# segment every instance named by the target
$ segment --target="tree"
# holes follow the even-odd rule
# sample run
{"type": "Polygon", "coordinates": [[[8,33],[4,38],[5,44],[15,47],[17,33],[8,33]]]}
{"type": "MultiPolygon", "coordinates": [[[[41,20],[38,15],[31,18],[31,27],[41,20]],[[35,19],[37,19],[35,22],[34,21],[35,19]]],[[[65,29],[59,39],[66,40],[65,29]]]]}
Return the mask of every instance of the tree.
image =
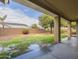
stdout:
{"type": "Polygon", "coordinates": [[[0,19],[2,23],[2,27],[4,30],[4,21],[7,17],[7,15],[6,15],[2,17],[0,17],[0,19]]]}
{"type": "Polygon", "coordinates": [[[68,24],[67,20],[63,19],[62,17],[61,19],[61,27],[67,27],[68,25],[68,24]]]}
{"type": "Polygon", "coordinates": [[[50,32],[52,33],[52,29],[54,25],[53,19],[54,21],[53,17],[45,14],[39,17],[39,24],[46,30],[48,28],[50,28],[50,32]]]}
{"type": "Polygon", "coordinates": [[[37,24],[32,24],[32,26],[30,27],[37,29],[38,28],[37,24]]]}
{"type": "Polygon", "coordinates": [[[71,26],[74,28],[75,28],[77,24],[75,23],[77,22],[71,22],[71,26]]]}

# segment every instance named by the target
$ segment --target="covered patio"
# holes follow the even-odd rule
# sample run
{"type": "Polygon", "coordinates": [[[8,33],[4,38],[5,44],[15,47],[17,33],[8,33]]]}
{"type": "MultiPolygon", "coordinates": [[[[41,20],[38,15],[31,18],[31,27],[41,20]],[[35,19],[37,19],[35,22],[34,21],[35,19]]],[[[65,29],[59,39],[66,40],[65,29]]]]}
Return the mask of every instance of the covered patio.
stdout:
{"type": "MultiPolygon", "coordinates": [[[[48,14],[52,16],[54,16],[55,20],[54,21],[54,39],[55,39],[57,44],[50,48],[51,50],[51,52],[49,52],[46,54],[44,54],[41,56],[38,55],[38,57],[35,55],[30,56],[29,54],[29,57],[28,56],[27,54],[21,56],[14,59],[23,59],[24,58],[25,59],[28,57],[28,58],[29,59],[77,59],[78,57],[77,51],[78,53],[77,49],[79,48],[77,48],[78,44],[77,45],[78,37],[78,13],[77,15],[78,11],[78,5],[77,7],[78,1],[76,0],[40,0],[42,1],[38,0],[13,0],[16,2],[32,8],[41,12],[48,14]],[[61,28],[61,21],[60,23],[61,19],[62,18],[63,18],[68,21],[68,40],[64,42],[62,42],[60,36],[61,38],[61,31],[60,26],[61,28]],[[76,37],[72,37],[71,34],[72,33],[71,30],[71,22],[76,22],[76,37]]],[[[8,1],[4,0],[0,0],[1,1],[4,3],[9,3],[9,1],[7,0],[8,1]]]]}
{"type": "Polygon", "coordinates": [[[61,24],[61,18],[65,18],[63,19],[67,20],[68,24],[68,36],[70,40],[71,38],[71,32],[72,34],[71,29],[71,22],[76,22],[76,36],[77,38],[78,29],[77,31],[78,25],[78,8],[77,4],[78,6],[78,1],[76,0],[71,0],[73,1],[69,0],[60,0],[62,1],[54,0],[41,0],[43,1],[37,0],[26,0],[28,1],[24,0],[13,0],[16,2],[24,5],[39,11],[45,13],[49,15],[54,16],[55,20],[54,21],[54,38],[58,44],[59,43],[61,42],[60,35],[61,37],[61,28],[60,30],[61,24]]]}

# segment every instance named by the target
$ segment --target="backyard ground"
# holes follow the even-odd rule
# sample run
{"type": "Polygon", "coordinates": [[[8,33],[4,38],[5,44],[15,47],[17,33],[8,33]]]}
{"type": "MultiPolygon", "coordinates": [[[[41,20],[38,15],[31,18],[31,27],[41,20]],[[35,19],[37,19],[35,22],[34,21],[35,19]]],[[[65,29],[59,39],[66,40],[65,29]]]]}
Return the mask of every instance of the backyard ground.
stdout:
{"type": "MultiPolygon", "coordinates": [[[[55,43],[54,36],[53,34],[49,34],[43,33],[45,34],[27,34],[23,35],[25,34],[14,35],[0,36],[0,53],[1,51],[0,56],[1,59],[6,58],[6,55],[7,56],[15,57],[26,52],[27,51],[29,51],[29,48],[28,47],[32,44],[37,44],[41,47],[47,46],[51,45],[55,43]]],[[[65,36],[62,36],[63,39],[65,36]]],[[[7,58],[8,59],[8,57],[7,58]]]]}
{"type": "MultiPolygon", "coordinates": [[[[20,29],[20,31],[17,29],[13,30],[13,29],[8,30],[6,29],[7,30],[3,33],[5,34],[5,33],[9,35],[2,35],[0,37],[0,59],[5,59],[3,58],[8,59],[9,59],[17,57],[32,50],[32,48],[33,48],[35,47],[28,48],[32,45],[37,45],[41,48],[51,46],[55,44],[56,42],[56,40],[54,38],[54,30],[52,34],[48,31],[41,30],[37,29],[32,29],[28,31],[28,29],[20,29]],[[18,33],[15,32],[18,31],[18,33]]],[[[63,40],[63,38],[67,37],[67,31],[63,29],[61,32],[62,33],[61,36],[61,40],[63,40]]]]}

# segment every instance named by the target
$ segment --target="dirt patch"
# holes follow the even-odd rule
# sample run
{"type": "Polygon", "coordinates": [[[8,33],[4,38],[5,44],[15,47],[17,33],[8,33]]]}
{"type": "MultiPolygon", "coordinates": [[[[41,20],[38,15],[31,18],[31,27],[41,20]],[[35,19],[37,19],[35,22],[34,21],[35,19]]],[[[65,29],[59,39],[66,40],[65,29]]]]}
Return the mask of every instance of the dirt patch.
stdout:
{"type": "Polygon", "coordinates": [[[10,35],[0,36],[0,40],[9,40],[15,37],[19,36],[21,36],[17,34],[15,35],[10,35]]]}

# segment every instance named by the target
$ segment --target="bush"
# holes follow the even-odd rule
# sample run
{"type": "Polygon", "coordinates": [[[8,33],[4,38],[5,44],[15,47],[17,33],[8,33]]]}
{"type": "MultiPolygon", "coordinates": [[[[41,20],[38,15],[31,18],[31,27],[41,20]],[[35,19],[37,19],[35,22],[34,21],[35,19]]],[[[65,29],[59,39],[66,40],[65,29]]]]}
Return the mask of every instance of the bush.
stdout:
{"type": "Polygon", "coordinates": [[[9,57],[9,53],[7,52],[3,52],[1,53],[0,54],[0,59],[12,59],[9,57]]]}
{"type": "Polygon", "coordinates": [[[23,34],[29,34],[29,30],[28,29],[24,29],[23,32],[23,34]]]}
{"type": "Polygon", "coordinates": [[[40,28],[36,25],[38,24],[32,24],[32,26],[31,27],[35,29],[36,29],[40,28]]]}

